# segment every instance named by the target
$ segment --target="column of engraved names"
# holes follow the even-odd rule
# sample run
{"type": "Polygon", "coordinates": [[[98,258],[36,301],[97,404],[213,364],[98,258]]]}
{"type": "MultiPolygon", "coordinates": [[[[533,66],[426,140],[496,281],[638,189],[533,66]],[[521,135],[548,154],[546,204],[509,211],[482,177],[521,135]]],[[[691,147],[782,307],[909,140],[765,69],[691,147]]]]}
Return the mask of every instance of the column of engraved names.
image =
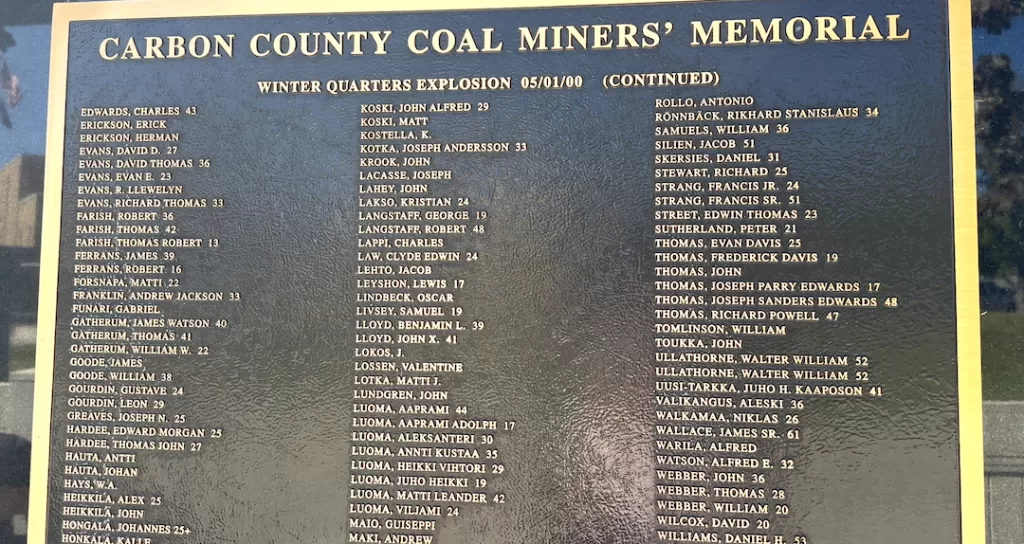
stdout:
{"type": "Polygon", "coordinates": [[[449,394],[452,385],[463,376],[467,362],[458,356],[484,328],[484,323],[471,317],[472,309],[462,307],[459,295],[469,281],[473,263],[481,258],[476,240],[484,234],[487,213],[458,192],[451,163],[459,153],[483,151],[482,144],[445,142],[430,124],[441,116],[475,116],[468,103],[386,103],[361,105],[359,134],[356,339],[348,525],[349,542],[431,542],[443,518],[458,516],[468,506],[504,501],[504,495],[493,493],[493,477],[504,472],[495,438],[502,422],[481,417],[449,394]]]}
{"type": "MultiPolygon", "coordinates": [[[[802,270],[838,263],[839,254],[808,250],[800,235],[819,222],[818,211],[802,201],[801,184],[792,177],[781,153],[770,151],[770,145],[791,133],[790,121],[855,118],[854,108],[756,109],[753,97],[660,100],[656,105],[656,144],[656,201],[661,262],[674,264],[659,271],[669,278],[657,285],[658,402],[683,409],[659,412],[659,419],[676,424],[659,426],[659,459],[688,469],[667,473],[696,484],[681,490],[682,495],[708,496],[711,502],[705,517],[679,517],[687,502],[674,502],[675,514],[658,519],[665,527],[701,527],[690,533],[665,531],[666,540],[699,540],[709,533],[727,543],[785,543],[780,521],[789,515],[787,475],[799,470],[797,460],[801,417],[806,398],[817,396],[860,396],[868,377],[865,356],[777,353],[792,329],[836,322],[841,314],[835,308],[875,308],[878,297],[849,295],[861,289],[856,281],[791,281],[802,270]],[[694,428],[679,426],[678,420],[699,421],[702,426],[694,428]],[[860,364],[860,370],[832,369],[860,364]]],[[[790,535],[795,542],[807,536],[790,535]]]]}
{"type": "Polygon", "coordinates": [[[137,544],[178,540],[193,533],[189,526],[160,514],[164,503],[163,491],[145,484],[145,464],[154,457],[169,458],[194,454],[222,431],[190,425],[190,416],[179,409],[187,393],[178,363],[205,349],[201,344],[214,320],[196,317],[203,312],[197,305],[221,298],[219,293],[187,290],[186,260],[216,242],[188,236],[180,211],[208,207],[210,200],[191,197],[185,179],[192,168],[209,163],[204,159],[186,158],[188,151],[182,141],[183,129],[197,110],[178,106],[118,107],[81,108],[76,117],[76,142],[67,172],[65,194],[71,209],[68,222],[73,238],[65,237],[62,258],[71,261],[71,289],[63,288],[61,297],[70,295],[69,348],[56,356],[57,382],[67,384],[57,391],[55,410],[55,455],[63,463],[58,515],[61,542],[117,542],[137,544]]]}

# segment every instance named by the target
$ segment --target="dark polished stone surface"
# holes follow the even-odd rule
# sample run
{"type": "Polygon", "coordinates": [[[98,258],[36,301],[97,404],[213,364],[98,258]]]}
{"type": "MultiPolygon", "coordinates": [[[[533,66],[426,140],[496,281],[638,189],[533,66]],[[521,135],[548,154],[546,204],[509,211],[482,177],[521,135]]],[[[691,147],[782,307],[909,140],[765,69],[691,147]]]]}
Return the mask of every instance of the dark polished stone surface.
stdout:
{"type": "MultiPolygon", "coordinates": [[[[441,543],[634,543],[707,538],[726,543],[728,534],[777,536],[793,544],[928,543],[959,542],[954,279],[945,3],[935,2],[804,2],[715,3],[443,13],[332,15],[74,23],[71,30],[49,530],[47,542],[61,542],[62,527],[65,485],[67,465],[139,468],[138,476],[114,476],[111,497],[146,496],[144,523],[158,523],[189,534],[155,535],[153,543],[338,543],[397,534],[426,535],[441,543]],[[780,152],[789,174],[770,173],[786,203],[785,181],[800,181],[798,212],[798,221],[736,221],[732,223],[798,226],[803,251],[818,254],[818,264],[744,264],[741,278],[711,278],[711,246],[701,250],[709,273],[694,281],[859,282],[859,297],[899,297],[899,308],[780,308],[818,311],[820,322],[693,319],[702,323],[786,325],[785,335],[743,336],[741,349],[656,349],[656,272],[656,211],[656,169],[691,164],[656,165],[656,99],[753,96],[755,107],[712,110],[857,107],[860,118],[817,120],[777,120],[685,125],[767,124],[771,134],[756,137],[758,153],[780,152]],[[412,304],[465,309],[458,344],[386,346],[387,356],[360,356],[359,334],[402,332],[359,329],[358,306],[403,306],[356,302],[359,294],[396,291],[364,288],[362,220],[360,156],[361,130],[360,104],[469,102],[474,112],[426,115],[434,141],[527,143],[527,151],[495,154],[432,154],[432,169],[453,171],[452,181],[430,181],[430,196],[448,197],[486,232],[441,237],[463,260],[418,277],[447,280],[444,289],[408,291],[452,294],[453,302],[412,304]],[[154,211],[161,238],[202,238],[204,249],[178,249],[172,262],[159,247],[161,266],[182,266],[181,286],[154,291],[224,292],[224,302],[160,301],[158,318],[225,319],[229,325],[192,331],[190,355],[144,357],[145,371],[174,377],[135,385],[170,388],[167,396],[69,394],[71,384],[126,385],[69,378],[73,325],[76,286],[76,265],[126,261],[76,259],[79,212],[154,211]],[[423,484],[398,485],[400,456],[354,454],[353,424],[354,408],[356,391],[444,391],[452,412],[440,420],[494,420],[496,433],[474,433],[475,460],[487,473],[431,473],[468,480],[450,491],[485,493],[486,505],[401,497],[400,490],[439,490],[423,484]],[[169,118],[181,142],[152,144],[197,162],[192,168],[147,169],[172,176],[142,185],[181,185],[187,198],[206,199],[204,208],[84,208],[78,199],[128,197],[75,194],[80,186],[133,186],[79,181],[81,173],[132,169],[83,167],[81,147],[125,144],[82,144],[82,107],[196,106],[198,115],[169,118]],[[728,380],[682,379],[687,395],[658,392],[657,352],[848,355],[851,380],[855,355],[870,356],[870,387],[884,387],[884,396],[830,397],[794,394],[799,379],[745,381],[789,385],[791,394],[694,393],[692,384],[728,380]],[[68,408],[69,398],[162,399],[167,407],[111,411],[167,414],[162,424],[102,424],[204,429],[201,451],[178,453],[111,449],[138,454],[134,463],[65,461],[68,424],[68,408]],[[910,41],[694,48],[689,45],[691,20],[873,14],[882,27],[891,12],[913,33],[910,41]],[[645,50],[521,53],[514,51],[519,26],[674,22],[660,47],[645,50]],[[450,78],[511,76],[512,91],[315,94],[259,94],[257,81],[450,78]],[[247,49],[254,33],[393,30],[387,55],[252,58],[247,49]],[[96,54],[104,37],[184,36],[236,34],[235,58],[107,62],[96,54]],[[494,29],[508,50],[495,54],[412,55],[403,42],[414,29],[494,29]],[[720,76],[717,87],[601,88],[604,75],[708,70],[720,76]],[[674,525],[661,500],[705,503],[695,518],[749,520],[749,529],[674,525]],[[733,420],[736,411],[779,418],[779,423],[750,423],[754,439],[721,439],[721,425],[699,422],[710,413],[733,420]],[[667,454],[772,461],[771,470],[661,464],[667,454]],[[462,362],[463,372],[358,371],[356,362],[462,362]],[[520,90],[521,76],[581,75],[583,90],[520,90]],[[687,453],[660,440],[754,444],[757,453],[687,453]],[[439,378],[440,387],[353,386],[361,376],[439,378]],[[729,409],[658,406],[658,398],[732,398],[729,409]],[[743,481],[724,484],[668,478],[661,469],[742,476],[743,481]],[[397,519],[437,521],[431,530],[360,529],[357,525],[397,519]],[[718,440],[659,434],[659,425],[715,428],[718,440]],[[401,515],[398,505],[438,505],[441,515],[401,515]],[[740,408],[741,399],[779,399],[785,408],[740,408]],[[764,439],[764,429],[802,432],[801,440],[764,439]],[[387,475],[391,484],[353,485],[358,474],[387,475]],[[665,493],[668,484],[703,487],[709,495],[665,493]],[[390,470],[357,470],[352,463],[369,459],[393,464],[390,470]],[[356,516],[352,504],[377,504],[390,512],[356,516]],[[353,489],[384,490],[388,496],[353,500],[353,489]],[[743,489],[748,498],[710,496],[724,488],[743,489]],[[668,409],[691,415],[671,422],[668,409]],[[748,513],[725,515],[716,504],[748,513]]],[[[712,312],[712,295],[819,296],[820,292],[703,292],[704,302],[678,306],[712,312]]],[[[694,209],[770,209],[763,204],[700,206],[694,209]]],[[[735,310],[768,309],[757,302],[735,310]]]]}

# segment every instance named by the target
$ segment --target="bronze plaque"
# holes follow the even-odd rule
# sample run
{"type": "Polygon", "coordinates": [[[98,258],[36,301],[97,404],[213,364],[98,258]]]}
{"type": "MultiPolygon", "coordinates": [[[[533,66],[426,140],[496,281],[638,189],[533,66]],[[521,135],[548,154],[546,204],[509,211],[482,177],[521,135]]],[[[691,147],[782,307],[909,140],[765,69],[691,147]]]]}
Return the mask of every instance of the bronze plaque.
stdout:
{"type": "Polygon", "coordinates": [[[344,544],[693,543],[754,544],[980,543],[984,541],[968,3],[927,0],[811,3],[787,1],[659,3],[471,2],[338,4],[326,1],[72,4],[56,6],[47,173],[31,542],[35,544],[344,544]]]}

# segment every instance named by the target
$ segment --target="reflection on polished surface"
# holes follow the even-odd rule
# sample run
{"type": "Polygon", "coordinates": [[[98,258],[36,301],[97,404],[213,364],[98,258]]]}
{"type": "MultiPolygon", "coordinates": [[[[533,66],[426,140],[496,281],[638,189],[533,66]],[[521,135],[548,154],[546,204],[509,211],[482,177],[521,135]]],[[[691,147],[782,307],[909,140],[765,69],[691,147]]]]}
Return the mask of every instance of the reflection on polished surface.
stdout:
{"type": "Polygon", "coordinates": [[[30,455],[30,442],[17,435],[0,433],[0,544],[19,544],[25,541],[25,526],[28,502],[30,455]]]}
{"type": "Polygon", "coordinates": [[[0,156],[0,544],[20,544],[26,542],[30,444],[34,380],[35,330],[39,264],[39,245],[42,207],[43,149],[49,51],[49,25],[53,2],[48,0],[7,0],[0,3],[0,156]]]}

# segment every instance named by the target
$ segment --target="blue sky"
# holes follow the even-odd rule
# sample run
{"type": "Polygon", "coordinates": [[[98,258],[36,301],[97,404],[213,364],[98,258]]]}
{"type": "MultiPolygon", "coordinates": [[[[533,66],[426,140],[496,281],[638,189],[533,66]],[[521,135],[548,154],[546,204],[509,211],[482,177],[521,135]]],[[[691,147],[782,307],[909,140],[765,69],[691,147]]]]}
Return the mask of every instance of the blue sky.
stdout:
{"type": "MultiPolygon", "coordinates": [[[[19,44],[8,52],[8,62],[22,81],[25,94],[21,103],[10,112],[14,125],[10,130],[0,127],[0,168],[19,154],[28,153],[42,154],[45,147],[45,138],[50,29],[49,25],[31,26],[7,27],[19,44]]],[[[1015,65],[1018,71],[1024,73],[1024,18],[1019,18],[1010,29],[999,35],[991,35],[984,31],[974,31],[974,47],[976,55],[1006,53],[1016,60],[1015,65]]]]}

